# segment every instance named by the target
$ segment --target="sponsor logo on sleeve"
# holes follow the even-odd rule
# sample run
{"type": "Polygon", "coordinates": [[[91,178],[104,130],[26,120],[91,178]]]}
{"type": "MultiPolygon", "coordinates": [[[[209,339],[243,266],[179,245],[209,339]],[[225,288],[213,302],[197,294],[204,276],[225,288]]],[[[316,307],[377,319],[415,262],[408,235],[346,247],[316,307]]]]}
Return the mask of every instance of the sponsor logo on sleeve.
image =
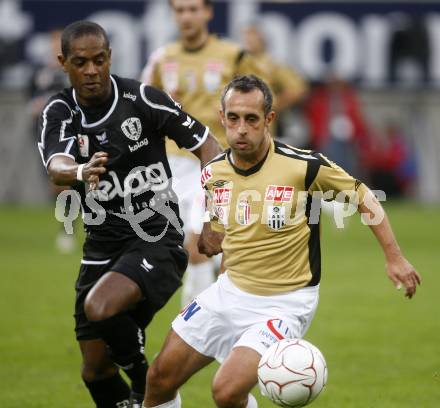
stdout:
{"type": "Polygon", "coordinates": [[[214,191],[214,201],[215,205],[227,205],[230,203],[231,197],[231,189],[229,188],[215,188],[214,191]]]}
{"type": "Polygon", "coordinates": [[[212,170],[210,165],[208,165],[202,170],[201,177],[201,182],[203,188],[208,181],[212,178],[212,170]]]}

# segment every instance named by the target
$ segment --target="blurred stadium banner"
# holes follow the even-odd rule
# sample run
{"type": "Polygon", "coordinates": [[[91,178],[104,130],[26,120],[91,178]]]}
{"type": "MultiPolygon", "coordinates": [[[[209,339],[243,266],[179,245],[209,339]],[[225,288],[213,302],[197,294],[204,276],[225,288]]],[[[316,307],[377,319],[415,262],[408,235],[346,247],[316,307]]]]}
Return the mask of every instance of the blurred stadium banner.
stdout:
{"type": "MultiPolygon", "coordinates": [[[[388,120],[390,116],[410,134],[411,142],[416,146],[419,169],[416,197],[424,201],[440,202],[439,168],[440,142],[436,130],[440,128],[439,99],[437,88],[440,83],[440,3],[429,1],[351,1],[325,2],[303,1],[214,0],[215,16],[211,24],[211,31],[240,42],[243,26],[256,22],[264,30],[269,48],[274,57],[294,67],[311,81],[319,81],[331,73],[357,84],[360,88],[366,112],[373,121],[388,120]]],[[[37,151],[31,143],[31,125],[27,126],[23,118],[26,111],[26,93],[34,64],[46,64],[49,53],[48,32],[79,19],[91,19],[103,25],[110,35],[113,49],[112,71],[122,76],[138,77],[142,67],[153,50],[175,38],[176,30],[170,12],[169,2],[165,0],[0,0],[0,107],[2,114],[2,127],[0,141],[0,172],[4,175],[21,177],[17,159],[26,149],[34,179],[40,177],[37,151]]],[[[0,201],[38,202],[45,199],[41,183],[27,179],[22,181],[29,184],[29,191],[17,193],[10,181],[0,187],[0,201]]]]}
{"type": "MultiPolygon", "coordinates": [[[[317,80],[331,70],[343,78],[374,86],[381,86],[393,81],[396,76],[395,67],[399,59],[406,60],[406,76],[424,83],[440,83],[440,4],[435,2],[409,1],[398,2],[374,1],[318,2],[236,0],[232,1],[214,1],[215,15],[211,25],[212,31],[239,41],[243,25],[256,20],[266,33],[270,48],[275,57],[294,66],[310,78],[317,80]]],[[[12,87],[15,74],[6,72],[8,66],[23,60],[34,62],[44,59],[44,36],[51,28],[64,26],[77,19],[91,19],[103,25],[111,35],[114,52],[114,69],[122,75],[137,76],[149,53],[175,36],[175,28],[169,15],[169,5],[167,0],[104,0],[100,1],[62,0],[0,0],[0,44],[3,78],[12,87]]]]}

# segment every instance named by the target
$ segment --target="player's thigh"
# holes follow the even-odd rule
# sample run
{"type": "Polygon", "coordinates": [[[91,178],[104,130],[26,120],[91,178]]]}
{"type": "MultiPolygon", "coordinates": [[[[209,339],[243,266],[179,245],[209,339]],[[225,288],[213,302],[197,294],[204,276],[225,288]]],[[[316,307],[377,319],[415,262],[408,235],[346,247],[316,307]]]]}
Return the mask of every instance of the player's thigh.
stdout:
{"type": "Polygon", "coordinates": [[[112,361],[109,355],[108,349],[105,343],[99,339],[92,340],[80,340],[79,343],[83,361],[82,370],[82,377],[87,381],[95,381],[112,376],[117,373],[117,368],[112,361]]]}
{"type": "Polygon", "coordinates": [[[188,380],[191,376],[214,360],[213,358],[205,356],[190,346],[184,341],[171,329],[159,354],[154,361],[148,373],[149,384],[152,388],[156,384],[166,383],[170,385],[174,388],[178,388],[188,380]]]}
{"type": "Polygon", "coordinates": [[[219,368],[213,380],[213,394],[215,400],[238,400],[246,398],[248,394],[256,384],[258,380],[257,374],[257,370],[261,355],[254,349],[247,347],[235,347],[219,368]]]}

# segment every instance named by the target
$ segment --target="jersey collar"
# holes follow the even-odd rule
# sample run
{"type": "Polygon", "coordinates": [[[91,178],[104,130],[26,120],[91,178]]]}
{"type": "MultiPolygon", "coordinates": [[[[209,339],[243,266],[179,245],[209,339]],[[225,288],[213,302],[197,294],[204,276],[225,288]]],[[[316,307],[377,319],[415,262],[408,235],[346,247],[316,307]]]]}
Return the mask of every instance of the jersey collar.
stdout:
{"type": "Polygon", "coordinates": [[[107,120],[108,118],[113,112],[116,106],[119,96],[118,88],[116,82],[113,77],[114,76],[110,76],[110,77],[114,91],[114,99],[112,104],[108,112],[99,120],[93,123],[87,123],[85,115],[78,102],[77,102],[75,89],[72,90],[72,93],[74,101],[81,113],[81,123],[84,128],[91,128],[97,126],[101,124],[107,120]]]}
{"type": "Polygon", "coordinates": [[[229,163],[236,173],[243,176],[249,176],[258,172],[262,167],[266,161],[268,157],[272,155],[274,150],[274,143],[272,138],[270,141],[270,145],[268,151],[262,160],[252,167],[246,170],[241,169],[237,167],[233,164],[231,154],[231,150],[230,148],[226,150],[226,153],[227,159],[229,163]]]}

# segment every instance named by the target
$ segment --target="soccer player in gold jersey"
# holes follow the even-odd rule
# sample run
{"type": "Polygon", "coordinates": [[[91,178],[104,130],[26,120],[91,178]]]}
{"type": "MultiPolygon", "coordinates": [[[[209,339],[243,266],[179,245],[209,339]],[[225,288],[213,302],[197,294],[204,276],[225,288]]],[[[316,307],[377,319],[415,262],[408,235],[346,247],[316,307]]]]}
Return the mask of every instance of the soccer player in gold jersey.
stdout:
{"type": "MultiPolygon", "coordinates": [[[[265,77],[264,73],[257,62],[237,44],[219,38],[208,31],[208,24],[214,15],[212,5],[210,0],[169,0],[179,31],[180,36],[179,40],[156,50],[150,57],[141,75],[142,82],[164,90],[183,106],[187,112],[209,127],[224,149],[228,147],[218,113],[220,106],[220,96],[223,88],[233,77],[240,74],[253,73],[265,77]]],[[[183,220],[186,237],[185,245],[189,253],[189,262],[182,292],[182,306],[186,304],[215,280],[214,263],[197,249],[197,241],[202,225],[204,195],[200,185],[200,166],[196,159],[175,144],[172,140],[167,139],[167,153],[173,175],[173,187],[179,198],[180,213],[183,220]]],[[[182,126],[192,127],[192,121],[188,120],[182,126]]]]}
{"type": "Polygon", "coordinates": [[[412,298],[420,281],[420,276],[402,254],[384,211],[368,187],[351,176],[319,153],[298,149],[272,139],[269,130],[274,117],[271,92],[264,82],[252,75],[235,78],[223,92],[221,116],[230,148],[212,160],[202,171],[202,182],[208,192],[212,206],[213,228],[224,231],[224,239],[213,239],[207,222],[204,226],[200,243],[201,249],[209,255],[223,250],[226,261],[226,272],[220,275],[217,282],[204,291],[176,317],[162,350],[148,373],[145,407],[177,408],[181,406],[178,388],[196,372],[216,359],[222,363],[213,380],[213,397],[217,407],[257,407],[256,401],[249,393],[257,382],[257,368],[261,356],[270,345],[283,338],[301,338],[310,324],[318,303],[320,270],[319,226],[314,207],[324,197],[328,199],[340,198],[341,194],[349,197],[352,203],[358,201],[358,210],[375,235],[385,254],[387,275],[397,287],[405,286],[405,296],[412,298]]]}

